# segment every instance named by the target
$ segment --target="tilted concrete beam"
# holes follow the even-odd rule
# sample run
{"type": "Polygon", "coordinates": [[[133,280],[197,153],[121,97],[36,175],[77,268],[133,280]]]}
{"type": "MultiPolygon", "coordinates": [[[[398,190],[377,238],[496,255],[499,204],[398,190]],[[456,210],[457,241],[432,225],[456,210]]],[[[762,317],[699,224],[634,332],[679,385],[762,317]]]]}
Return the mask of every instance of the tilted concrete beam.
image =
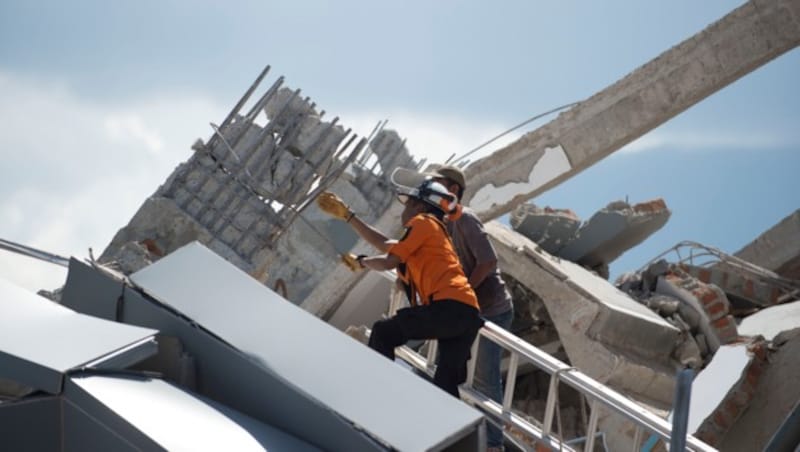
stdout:
{"type": "Polygon", "coordinates": [[[702,31],[662,54],[612,85],[560,115],[554,120],[490,155],[476,161],[465,170],[471,185],[464,197],[483,219],[492,219],[509,212],[516,206],[573,176],[736,80],[800,44],[800,0],[753,0],[734,10],[702,31]]]}
{"type": "Polygon", "coordinates": [[[528,239],[496,222],[490,222],[485,224],[487,233],[498,254],[498,264],[501,270],[538,295],[543,301],[571,363],[592,377],[629,395],[636,395],[661,408],[668,407],[672,400],[676,364],[672,357],[681,341],[679,331],[659,316],[618,290],[607,281],[592,274],[578,265],[551,256],[528,239]]]}
{"type": "Polygon", "coordinates": [[[772,271],[784,277],[794,279],[800,279],[800,208],[762,234],[735,254],[735,256],[772,271]]]}

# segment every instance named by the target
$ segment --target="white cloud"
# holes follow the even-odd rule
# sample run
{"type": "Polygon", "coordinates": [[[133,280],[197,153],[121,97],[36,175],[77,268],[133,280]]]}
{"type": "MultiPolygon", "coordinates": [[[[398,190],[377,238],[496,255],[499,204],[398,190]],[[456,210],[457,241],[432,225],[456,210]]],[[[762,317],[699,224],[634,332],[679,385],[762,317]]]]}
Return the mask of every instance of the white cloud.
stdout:
{"type": "MultiPolygon", "coordinates": [[[[25,80],[0,72],[0,95],[5,100],[0,105],[0,158],[4,162],[0,170],[0,237],[64,256],[88,257],[89,246],[99,255],[117,231],[128,222],[145,198],[154,192],[178,164],[189,157],[191,143],[198,137],[206,139],[212,134],[207,122],[220,120],[227,112],[226,107],[216,105],[202,97],[175,97],[161,95],[122,105],[109,106],[81,99],[57,82],[25,80]]],[[[30,289],[53,288],[63,283],[64,270],[54,265],[0,251],[0,276],[30,289]]]]}
{"type": "Polygon", "coordinates": [[[688,131],[653,131],[632,142],[620,150],[618,154],[629,154],[649,151],[668,150],[705,151],[750,150],[760,151],[766,149],[784,146],[791,144],[784,133],[766,131],[716,130],[707,129],[700,132],[688,131]]]}
{"type": "Polygon", "coordinates": [[[145,146],[145,148],[154,154],[158,154],[164,147],[163,140],[159,133],[151,129],[146,125],[141,117],[136,114],[130,113],[122,115],[114,115],[110,116],[105,119],[104,126],[111,139],[116,143],[135,142],[139,142],[145,146]]]}

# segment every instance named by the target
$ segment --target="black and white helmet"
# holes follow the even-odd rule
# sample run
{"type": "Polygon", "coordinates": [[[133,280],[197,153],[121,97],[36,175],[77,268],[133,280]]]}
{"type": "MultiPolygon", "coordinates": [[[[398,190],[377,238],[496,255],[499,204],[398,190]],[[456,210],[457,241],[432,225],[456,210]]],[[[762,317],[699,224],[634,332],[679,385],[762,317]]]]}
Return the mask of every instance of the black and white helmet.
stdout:
{"type": "Polygon", "coordinates": [[[407,187],[402,185],[396,184],[398,192],[398,198],[404,205],[409,197],[418,199],[430,205],[444,213],[448,213],[456,208],[457,198],[454,194],[450,193],[445,186],[440,183],[436,182],[431,178],[426,178],[416,188],[407,187]]]}

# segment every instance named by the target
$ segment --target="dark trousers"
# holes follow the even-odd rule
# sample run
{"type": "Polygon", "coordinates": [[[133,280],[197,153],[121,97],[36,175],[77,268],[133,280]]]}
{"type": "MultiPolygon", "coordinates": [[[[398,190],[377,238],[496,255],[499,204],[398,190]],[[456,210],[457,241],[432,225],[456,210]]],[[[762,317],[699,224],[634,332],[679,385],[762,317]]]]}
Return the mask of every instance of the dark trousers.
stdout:
{"type": "Polygon", "coordinates": [[[373,325],[369,343],[370,347],[393,361],[395,357],[394,349],[412,339],[438,339],[439,360],[434,378],[434,384],[454,396],[459,397],[458,386],[466,380],[467,369],[466,364],[469,359],[471,346],[483,322],[477,309],[460,302],[452,300],[439,300],[427,305],[407,308],[399,310],[396,315],[388,319],[378,321],[373,325]]]}

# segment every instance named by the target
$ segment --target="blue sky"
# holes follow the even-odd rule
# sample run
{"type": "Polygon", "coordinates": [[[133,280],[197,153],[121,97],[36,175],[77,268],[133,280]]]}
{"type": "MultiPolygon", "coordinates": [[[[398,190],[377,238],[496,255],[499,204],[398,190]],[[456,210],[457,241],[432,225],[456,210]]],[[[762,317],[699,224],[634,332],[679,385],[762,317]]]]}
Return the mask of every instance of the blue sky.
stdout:
{"type": "MultiPolygon", "coordinates": [[[[209,121],[219,123],[264,65],[272,65],[271,82],[278,74],[361,135],[383,118],[406,139],[413,154],[433,160],[465,152],[501,131],[545,110],[586,98],[699,31],[742,3],[737,1],[606,2],[298,1],[277,3],[256,1],[138,1],[134,2],[6,0],[0,3],[0,155],[3,161],[0,183],[0,237],[59,253],[85,257],[90,246],[98,254],[180,161],[186,160],[193,139],[210,137],[209,121]]],[[[628,197],[633,203],[662,196],[674,213],[666,227],[611,266],[613,274],[635,268],[680,240],[697,240],[732,253],[800,206],[796,177],[800,168],[800,52],[795,49],[729,86],[586,171],[534,200],[538,204],[572,209],[585,219],[612,200],[628,197]]],[[[29,287],[55,286],[64,273],[22,257],[0,253],[0,274],[29,287]]],[[[525,132],[545,123],[550,117],[530,125],[525,132]]],[[[496,146],[489,146],[476,156],[489,154],[496,146]]]]}

